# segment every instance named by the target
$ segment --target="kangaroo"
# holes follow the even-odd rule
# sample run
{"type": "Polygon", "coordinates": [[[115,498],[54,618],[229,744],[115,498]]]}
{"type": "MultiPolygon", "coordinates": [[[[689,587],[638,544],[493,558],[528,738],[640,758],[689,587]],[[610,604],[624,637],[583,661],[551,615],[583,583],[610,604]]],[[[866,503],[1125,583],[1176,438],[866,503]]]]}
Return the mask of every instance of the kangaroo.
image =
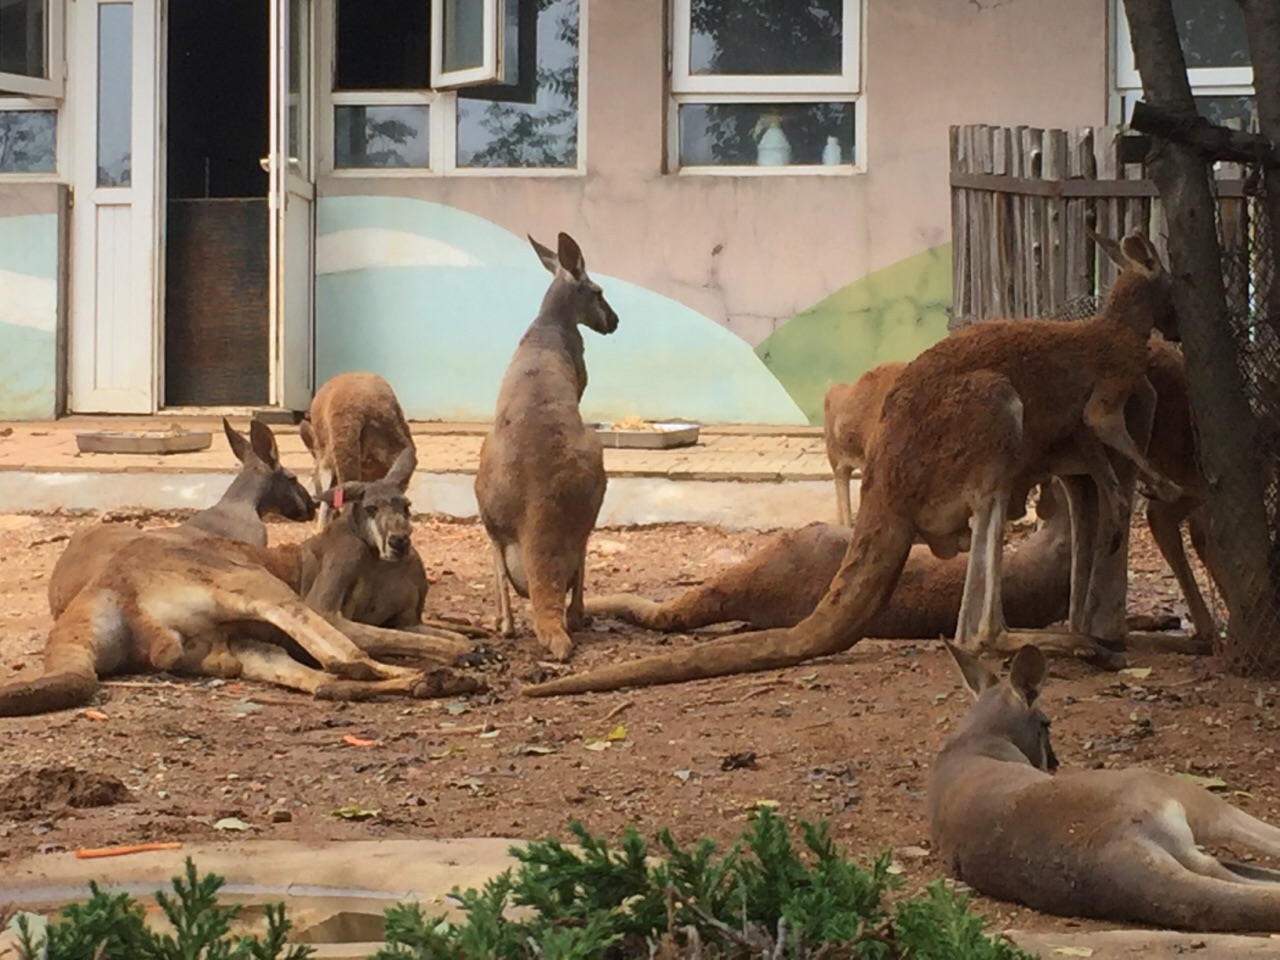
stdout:
{"type": "MultiPolygon", "coordinates": [[[[772,536],[754,554],[701,585],[690,587],[662,603],[627,594],[592,597],[585,602],[588,615],[610,617],[663,632],[685,632],[716,624],[740,620],[755,629],[793,626],[809,615],[818,604],[839,567],[852,537],[848,527],[817,522],[772,536]]],[[[1037,511],[1044,523],[1014,550],[1004,569],[1004,597],[1006,616],[1013,627],[1040,628],[1063,619],[1067,615],[1071,546],[1070,516],[1061,493],[1049,484],[1042,486],[1037,511]]],[[[960,556],[939,561],[925,547],[915,546],[889,602],[868,627],[868,636],[886,639],[929,639],[954,634],[963,588],[966,560],[960,556]]]]}
{"type": "Polygon", "coordinates": [[[270,624],[293,641],[325,671],[298,681],[317,696],[360,698],[388,692],[427,697],[450,683],[416,670],[379,663],[300,599],[291,587],[258,560],[272,561],[270,550],[221,538],[190,540],[163,531],[127,541],[113,554],[112,561],[87,582],[56,619],[45,646],[43,676],[0,685],[0,716],[24,715],[69,708],[85,703],[94,693],[100,675],[155,670],[218,676],[237,675],[279,683],[289,674],[282,658],[253,640],[254,623],[270,624]],[[226,637],[241,630],[250,636],[244,642],[226,637]]]}
{"type": "Polygon", "coordinates": [[[557,253],[529,238],[538,257],[553,277],[538,314],[517,347],[499,388],[493,429],[483,441],[475,485],[480,516],[493,546],[499,629],[504,638],[515,635],[508,585],[531,602],[535,637],[554,659],[569,659],[573,644],[570,634],[584,625],[583,590],[586,546],[603,500],[607,482],[601,443],[580,417],[579,403],[588,382],[581,325],[605,335],[617,330],[618,318],[599,285],[588,276],[580,247],[568,234],[559,233],[557,253]],[[568,590],[571,596],[566,619],[564,599],[568,590]]]}
{"type": "Polygon", "coordinates": [[[973,649],[1006,649],[1018,641],[1004,626],[1000,594],[1003,529],[1011,496],[1026,477],[1040,475],[1059,447],[1071,443],[1083,429],[1137,465],[1163,500],[1180,499],[1183,491],[1156,471],[1131,437],[1125,422],[1125,402],[1146,383],[1147,343],[1152,329],[1176,331],[1168,278],[1152,244],[1140,235],[1129,235],[1122,242],[1127,264],[1112,288],[1103,315],[1077,323],[1031,320],[991,321],[962,330],[927,349],[903,369],[884,402],[881,427],[862,474],[861,503],[845,558],[815,611],[794,627],[743,634],[522,688],[526,696],[545,696],[666,683],[783,667],[848,649],[861,638],[888,601],[905,565],[915,534],[920,533],[937,556],[949,556],[969,535],[968,517],[973,516],[972,537],[957,633],[973,649]]]}
{"type": "Polygon", "coordinates": [[[320,500],[336,510],[335,520],[322,531],[295,547],[276,547],[274,560],[263,562],[301,596],[309,607],[329,619],[369,654],[406,653],[455,657],[473,650],[463,631],[482,636],[484,632],[422,619],[429,586],[423,562],[411,539],[412,525],[409,499],[401,492],[414,468],[414,451],[404,448],[383,477],[372,481],[347,481],[323,493],[320,500]],[[419,634],[419,642],[405,646],[403,632],[419,634]],[[441,641],[434,648],[424,642],[427,637],[441,641]],[[364,630],[365,626],[390,630],[364,630]]]}
{"type": "Polygon", "coordinates": [[[1049,737],[1050,721],[1036,705],[1046,677],[1046,662],[1041,650],[1028,644],[1013,657],[1008,681],[1001,681],[977,660],[948,643],[947,647],[975,701],[936,757],[927,797],[934,849],[946,871],[988,897],[1020,903],[1046,913],[1200,931],[1280,931],[1280,871],[1222,860],[1201,851],[1200,846],[1230,846],[1280,856],[1280,830],[1242,811],[1192,782],[1145,769],[1060,771],[1049,737]]]}
{"type": "MultiPolygon", "coordinates": [[[[168,530],[172,535],[191,540],[214,535],[265,547],[267,540],[267,529],[261,517],[273,513],[295,521],[311,521],[315,516],[316,504],[294,474],[280,463],[277,442],[269,426],[257,420],[251,421],[248,441],[223,418],[223,427],[232,451],[242,465],[241,470],[218,502],[168,530]]],[[[84,585],[114,561],[114,552],[130,541],[155,533],[127,525],[102,523],[75,533],[58,559],[51,574],[48,589],[50,611],[56,619],[84,585]]]]}
{"type": "Polygon", "coordinates": [[[853,472],[863,467],[868,449],[880,424],[883,401],[906,363],[892,360],[869,369],[851,384],[839,383],[832,385],[824,395],[824,440],[835,483],[837,507],[837,522],[845,527],[853,525],[850,489],[853,472]]]}
{"type": "MultiPolygon", "coordinates": [[[[336,375],[325,382],[314,395],[307,418],[299,425],[300,437],[314,459],[313,489],[317,497],[334,486],[351,481],[373,481],[385,476],[405,449],[413,453],[414,461],[404,478],[401,492],[405,492],[416,462],[416,448],[402,409],[390,384],[378,375],[359,372],[347,372],[336,375]]],[[[331,506],[323,501],[319,507],[318,526],[323,530],[331,516],[331,506]]]]}

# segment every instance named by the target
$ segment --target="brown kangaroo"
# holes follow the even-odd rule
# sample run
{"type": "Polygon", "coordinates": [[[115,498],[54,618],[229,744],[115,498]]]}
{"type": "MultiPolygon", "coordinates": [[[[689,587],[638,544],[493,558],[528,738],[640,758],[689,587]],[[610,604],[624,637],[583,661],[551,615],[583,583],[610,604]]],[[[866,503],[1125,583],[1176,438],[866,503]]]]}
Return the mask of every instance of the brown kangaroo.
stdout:
{"type": "Polygon", "coordinates": [[[932,771],[928,802],[934,849],[947,872],[986,896],[1019,903],[1050,914],[1204,931],[1280,931],[1280,871],[1221,860],[1201,851],[1200,846],[1247,848],[1272,856],[1280,855],[1280,830],[1242,811],[1190,781],[1144,769],[1060,771],[1049,738],[1049,720],[1036,705],[1046,677],[1046,661],[1038,647],[1026,646],[1013,657],[1008,681],[1001,681],[976,659],[947,645],[975,702],[940,751],[932,771]]]}
{"type": "MultiPolygon", "coordinates": [[[[268,533],[261,516],[276,514],[295,521],[309,521],[315,517],[316,504],[293,473],[281,465],[275,437],[269,427],[256,419],[250,422],[249,441],[223,418],[223,427],[232,451],[243,467],[218,502],[168,530],[175,536],[193,540],[213,535],[265,547],[268,533]]],[[[123,524],[101,523],[75,533],[57,561],[50,577],[48,591],[50,610],[56,619],[82,587],[113,561],[114,552],[128,542],[154,532],[123,524]]]]}
{"type": "Polygon", "coordinates": [[[1007,633],[1001,608],[1001,547],[1010,497],[1026,477],[1041,475],[1057,449],[1072,442],[1085,429],[1138,466],[1162,497],[1175,501],[1183,492],[1155,470],[1127,432],[1124,407],[1131,394],[1146,385],[1147,344],[1152,328],[1175,330],[1168,278],[1150,242],[1132,234],[1122,242],[1127,261],[1099,318],[1068,324],[1053,321],[1015,320],[978,324],[939,342],[908,364],[884,402],[883,422],[864,469],[860,508],[845,559],[815,611],[794,627],[739,635],[524,688],[525,695],[544,696],[668,683],[783,667],[845,650],[861,639],[889,599],[905,565],[915,534],[920,533],[938,557],[952,554],[969,534],[968,517],[973,516],[972,542],[957,630],[968,645],[981,649],[1006,649],[1018,639],[1007,633]]]}
{"type": "MultiPolygon", "coordinates": [[[[656,631],[685,632],[716,624],[740,621],[755,629],[794,626],[814,611],[839,567],[853,535],[847,527],[817,522],[771,536],[754,554],[700,585],[688,588],[662,603],[627,594],[597,596],[585,601],[588,615],[613,617],[656,631]]],[[[1005,614],[1012,627],[1039,628],[1062,620],[1067,615],[1070,565],[1070,515],[1060,492],[1048,483],[1043,486],[1036,513],[1044,522],[1014,550],[1003,569],[1005,614]]],[[[963,589],[966,561],[961,555],[944,561],[933,557],[926,547],[915,546],[887,606],[872,620],[866,635],[884,639],[927,639],[954,635],[963,589]]]]}
{"type": "MultiPolygon", "coordinates": [[[[430,697],[454,682],[452,678],[379,663],[300,599],[293,589],[260,560],[270,563],[274,554],[265,548],[220,538],[188,539],[166,530],[128,540],[113,553],[111,561],[80,589],[55,621],[45,645],[43,676],[0,685],[0,716],[24,715],[80,706],[94,694],[99,676],[125,672],[166,671],[247,678],[282,683],[305,672],[302,663],[293,670],[273,645],[250,639],[258,622],[280,630],[317,663],[324,672],[312,671],[298,683],[318,696],[355,699],[387,692],[430,697]]],[[[408,639],[421,644],[429,639],[409,634],[408,639]]]]}
{"type": "Polygon", "coordinates": [[[617,329],[618,318],[599,285],[589,278],[579,246],[568,234],[559,233],[557,253],[528,238],[553,279],[538,314],[517,347],[499,388],[494,426],[482,445],[475,486],[481,519],[493,545],[499,629],[503,636],[515,635],[508,584],[531,602],[535,637],[554,659],[567,660],[572,652],[571,632],[583,627],[583,586],[586,546],[603,500],[606,484],[602,447],[593,430],[585,427],[578,406],[588,381],[580,325],[606,335],[617,329]],[[572,592],[566,621],[565,592],[572,592]]]}
{"type": "Polygon", "coordinates": [[[845,527],[853,525],[850,489],[853,472],[863,468],[869,446],[880,423],[883,400],[905,366],[904,362],[890,361],[869,369],[851,384],[836,383],[829,388],[824,397],[824,440],[835,483],[837,507],[837,522],[845,527]]]}
{"type": "MultiPolygon", "coordinates": [[[[313,489],[317,497],[337,485],[352,481],[373,481],[385,476],[402,453],[408,449],[415,459],[403,480],[405,492],[416,462],[416,448],[407,422],[393,389],[384,378],[371,373],[347,372],[336,375],[325,382],[314,395],[307,418],[299,425],[300,437],[314,459],[313,489]]],[[[330,518],[331,506],[322,501],[319,510],[319,526],[322,530],[330,518]]]]}

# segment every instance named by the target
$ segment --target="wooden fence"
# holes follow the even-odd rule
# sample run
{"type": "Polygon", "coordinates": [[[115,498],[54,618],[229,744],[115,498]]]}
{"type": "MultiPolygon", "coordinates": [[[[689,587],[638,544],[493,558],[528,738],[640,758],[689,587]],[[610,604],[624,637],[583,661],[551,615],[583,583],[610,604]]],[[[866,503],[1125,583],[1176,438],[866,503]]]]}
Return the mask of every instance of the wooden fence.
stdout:
{"type": "MultiPolygon", "coordinates": [[[[1153,240],[1164,257],[1165,228],[1155,185],[1144,177],[1141,164],[1121,163],[1121,128],[1117,126],[1071,130],[965,125],[950,128],[953,257],[952,328],[995,317],[1037,317],[1071,314],[1072,303],[1103,295],[1116,276],[1115,267],[1087,236],[1086,223],[1102,235],[1117,238],[1137,228],[1153,240]]],[[[1222,164],[1216,182],[1225,259],[1239,258],[1248,277],[1248,204],[1238,166],[1222,164]]]]}

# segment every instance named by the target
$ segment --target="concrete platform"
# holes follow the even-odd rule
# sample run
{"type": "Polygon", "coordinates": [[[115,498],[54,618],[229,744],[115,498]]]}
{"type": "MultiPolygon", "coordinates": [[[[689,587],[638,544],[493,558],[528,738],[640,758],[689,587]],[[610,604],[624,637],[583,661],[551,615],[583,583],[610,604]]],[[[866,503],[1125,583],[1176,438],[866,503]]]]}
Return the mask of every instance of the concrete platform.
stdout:
{"type": "MultiPolygon", "coordinates": [[[[72,417],[50,422],[0,424],[0,511],[33,513],[132,509],[164,510],[201,509],[217,501],[238,466],[228,450],[218,417],[162,416],[145,418],[72,417]],[[215,440],[208,451],[160,456],[79,453],[75,433],[93,430],[165,430],[176,424],[187,430],[212,430],[215,440]]],[[[600,519],[601,527],[688,521],[736,529],[771,528],[834,518],[834,497],[820,427],[703,427],[697,446],[670,450],[605,449],[605,463],[610,482],[600,519]]],[[[411,423],[418,454],[418,468],[409,491],[416,512],[465,519],[477,516],[472,484],[487,423],[411,423]]],[[[284,464],[301,475],[309,475],[313,464],[294,426],[274,426],[284,464]]],[[[246,417],[230,418],[238,429],[247,429],[246,417]]]]}

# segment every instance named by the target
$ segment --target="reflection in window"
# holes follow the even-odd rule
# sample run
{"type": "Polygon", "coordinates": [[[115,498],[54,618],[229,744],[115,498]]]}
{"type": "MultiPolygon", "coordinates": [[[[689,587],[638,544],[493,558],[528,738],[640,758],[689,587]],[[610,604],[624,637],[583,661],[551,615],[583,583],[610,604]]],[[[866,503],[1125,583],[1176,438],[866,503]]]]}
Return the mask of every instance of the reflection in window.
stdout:
{"type": "Polygon", "coordinates": [[[57,117],[56,111],[29,110],[0,111],[0,173],[11,174],[52,173],[56,168],[56,139],[57,117]]]}
{"type": "Polygon", "coordinates": [[[1173,0],[1172,6],[1178,24],[1187,68],[1246,67],[1250,65],[1247,37],[1243,16],[1238,0],[1173,0]]]}
{"type": "Polygon", "coordinates": [[[1257,111],[1255,97],[1248,95],[1222,95],[1220,96],[1197,96],[1195,100],[1198,112],[1212,123],[1251,132],[1258,132],[1257,111]]]}
{"type": "Polygon", "coordinates": [[[27,77],[46,78],[46,42],[47,0],[4,0],[0,5],[0,71],[27,77]]]}
{"type": "Polygon", "coordinates": [[[428,111],[427,105],[341,106],[335,108],[335,133],[334,154],[336,168],[400,169],[429,167],[428,111]]]}
{"type": "Polygon", "coordinates": [[[690,0],[690,32],[689,73],[696,75],[839,75],[843,68],[843,0],[806,0],[802,3],[773,0],[690,0]]]}
{"type": "Polygon", "coordinates": [[[579,0],[538,0],[536,98],[533,104],[486,102],[460,97],[457,102],[457,166],[496,168],[571,168],[577,166],[579,29],[579,0]]]}
{"type": "Polygon", "coordinates": [[[734,103],[684,103],[679,106],[679,158],[682,166],[800,166],[850,164],[855,156],[854,116],[856,105],[850,102],[811,103],[734,103]]]}
{"type": "Polygon", "coordinates": [[[131,145],[132,3],[107,3],[99,6],[97,155],[98,187],[130,186],[131,181],[131,145]]]}

